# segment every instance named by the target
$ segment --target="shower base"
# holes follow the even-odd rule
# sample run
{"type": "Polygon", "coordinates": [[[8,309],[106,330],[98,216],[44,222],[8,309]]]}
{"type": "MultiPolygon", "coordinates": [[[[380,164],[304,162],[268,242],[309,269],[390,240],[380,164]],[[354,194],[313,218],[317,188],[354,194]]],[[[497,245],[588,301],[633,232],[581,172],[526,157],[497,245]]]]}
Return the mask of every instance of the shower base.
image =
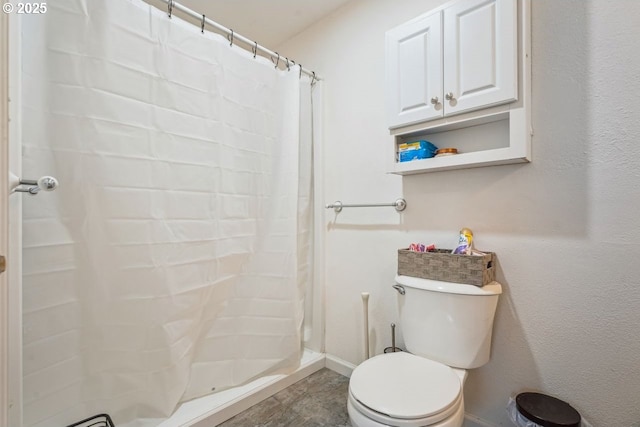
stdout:
{"type": "Polygon", "coordinates": [[[294,373],[287,375],[271,375],[256,380],[248,384],[223,391],[184,403],[178,409],[170,418],[162,422],[158,427],[210,427],[221,423],[300,380],[323,368],[325,364],[325,354],[305,349],[300,366],[294,373]]]}

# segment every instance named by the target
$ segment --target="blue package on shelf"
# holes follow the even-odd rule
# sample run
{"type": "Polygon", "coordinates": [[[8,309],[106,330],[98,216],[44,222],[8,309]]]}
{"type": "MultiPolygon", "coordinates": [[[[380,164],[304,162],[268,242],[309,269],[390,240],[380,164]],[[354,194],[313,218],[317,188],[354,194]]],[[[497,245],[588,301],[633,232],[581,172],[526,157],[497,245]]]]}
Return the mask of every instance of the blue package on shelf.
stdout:
{"type": "Polygon", "coordinates": [[[434,157],[435,153],[438,148],[433,144],[428,141],[422,140],[418,141],[402,143],[398,145],[398,162],[405,162],[414,160],[430,158],[434,157]]]}
{"type": "Polygon", "coordinates": [[[399,162],[405,162],[415,160],[428,158],[426,149],[415,149],[413,150],[408,150],[399,152],[399,162]]]}

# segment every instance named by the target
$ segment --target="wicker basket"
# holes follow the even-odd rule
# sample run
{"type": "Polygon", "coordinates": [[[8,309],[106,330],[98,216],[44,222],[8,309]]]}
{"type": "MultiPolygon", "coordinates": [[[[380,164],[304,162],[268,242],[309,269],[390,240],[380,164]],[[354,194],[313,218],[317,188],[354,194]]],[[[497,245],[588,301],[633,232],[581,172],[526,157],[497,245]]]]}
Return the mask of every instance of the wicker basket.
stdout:
{"type": "Polygon", "coordinates": [[[494,280],[495,276],[494,260],[495,254],[487,251],[484,256],[454,255],[451,250],[441,249],[431,252],[416,252],[401,248],[398,252],[398,275],[402,275],[428,279],[482,286],[494,280]]]}

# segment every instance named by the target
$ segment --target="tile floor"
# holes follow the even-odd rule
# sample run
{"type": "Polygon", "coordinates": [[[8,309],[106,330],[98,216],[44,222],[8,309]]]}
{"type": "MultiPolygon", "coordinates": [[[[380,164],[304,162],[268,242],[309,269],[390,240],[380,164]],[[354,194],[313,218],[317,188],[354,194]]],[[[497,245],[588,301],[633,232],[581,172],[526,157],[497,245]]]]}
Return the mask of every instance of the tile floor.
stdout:
{"type": "Polygon", "coordinates": [[[348,417],[346,405],[349,379],[328,369],[325,368],[292,385],[278,393],[219,425],[219,427],[351,427],[348,417]]]}

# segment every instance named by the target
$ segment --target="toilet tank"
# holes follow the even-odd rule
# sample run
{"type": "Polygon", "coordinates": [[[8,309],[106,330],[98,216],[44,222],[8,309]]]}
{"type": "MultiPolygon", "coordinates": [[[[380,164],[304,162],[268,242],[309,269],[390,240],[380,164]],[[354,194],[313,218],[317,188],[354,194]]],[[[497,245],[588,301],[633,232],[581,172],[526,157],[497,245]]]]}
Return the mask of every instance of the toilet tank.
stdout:
{"type": "Polygon", "coordinates": [[[398,299],[401,331],[407,351],[445,364],[452,367],[467,369],[476,368],[487,363],[489,359],[494,316],[499,296],[502,291],[501,285],[495,281],[482,287],[402,276],[396,276],[396,283],[404,289],[404,296],[399,288],[398,299]]]}

